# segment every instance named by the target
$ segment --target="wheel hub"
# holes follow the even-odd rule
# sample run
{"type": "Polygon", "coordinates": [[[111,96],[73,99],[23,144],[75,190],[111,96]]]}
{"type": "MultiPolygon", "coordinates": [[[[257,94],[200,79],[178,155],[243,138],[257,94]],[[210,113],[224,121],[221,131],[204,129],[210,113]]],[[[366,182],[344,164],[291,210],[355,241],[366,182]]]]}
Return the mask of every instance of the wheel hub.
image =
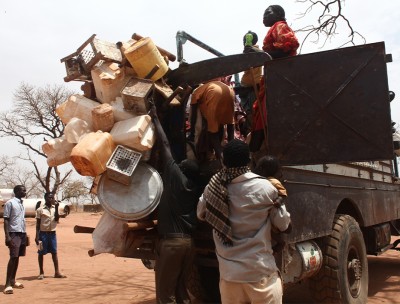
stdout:
{"type": "Polygon", "coordinates": [[[361,284],[362,270],[361,260],[353,258],[348,264],[348,272],[349,288],[352,295],[352,296],[356,297],[358,295],[361,284]]]}

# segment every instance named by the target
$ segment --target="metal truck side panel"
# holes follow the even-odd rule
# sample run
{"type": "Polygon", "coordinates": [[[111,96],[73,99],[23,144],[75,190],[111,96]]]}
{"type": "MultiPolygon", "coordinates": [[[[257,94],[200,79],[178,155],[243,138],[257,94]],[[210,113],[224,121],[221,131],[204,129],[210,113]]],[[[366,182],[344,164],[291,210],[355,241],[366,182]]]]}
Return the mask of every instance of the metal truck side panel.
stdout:
{"type": "Polygon", "coordinates": [[[293,229],[291,233],[287,237],[288,242],[295,242],[307,240],[330,234],[332,227],[332,222],[335,214],[339,206],[353,213],[352,215],[359,221],[360,225],[365,227],[396,219],[400,217],[400,206],[399,202],[400,190],[400,185],[386,182],[314,171],[285,167],[283,172],[285,181],[285,186],[289,193],[287,205],[288,210],[291,214],[293,229]]]}
{"type": "Polygon", "coordinates": [[[391,159],[393,155],[393,146],[391,134],[391,123],[385,48],[383,42],[298,56],[266,62],[267,122],[269,153],[278,156],[284,165],[295,165],[391,159]]]}

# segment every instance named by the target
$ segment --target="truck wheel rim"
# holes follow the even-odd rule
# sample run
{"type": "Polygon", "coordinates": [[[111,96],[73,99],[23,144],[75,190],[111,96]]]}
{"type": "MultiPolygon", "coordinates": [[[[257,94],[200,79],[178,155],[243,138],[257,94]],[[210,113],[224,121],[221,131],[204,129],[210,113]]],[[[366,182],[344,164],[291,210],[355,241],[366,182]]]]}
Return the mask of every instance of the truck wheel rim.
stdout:
{"type": "Polygon", "coordinates": [[[361,260],[360,262],[358,251],[353,247],[349,249],[348,260],[347,275],[349,286],[349,290],[351,294],[353,297],[357,297],[360,293],[361,285],[362,269],[361,260]]]}

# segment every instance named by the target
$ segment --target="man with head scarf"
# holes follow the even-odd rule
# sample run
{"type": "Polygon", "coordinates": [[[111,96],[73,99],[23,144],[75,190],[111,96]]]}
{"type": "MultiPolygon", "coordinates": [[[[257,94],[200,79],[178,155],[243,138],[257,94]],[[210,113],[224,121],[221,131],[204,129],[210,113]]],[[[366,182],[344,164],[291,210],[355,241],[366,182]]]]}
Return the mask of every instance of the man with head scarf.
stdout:
{"type": "Polygon", "coordinates": [[[249,149],[246,143],[239,140],[233,140],[224,147],[223,154],[223,161],[225,166],[220,172],[213,176],[200,198],[197,209],[197,215],[199,219],[204,220],[213,227],[213,234],[219,266],[220,276],[220,290],[222,303],[282,303],[282,282],[274,258],[271,243],[271,229],[272,225],[282,231],[288,228],[290,221],[290,215],[283,206],[279,208],[274,208],[274,202],[278,196],[278,191],[270,182],[262,177],[251,172],[248,166],[249,160],[249,149]]]}

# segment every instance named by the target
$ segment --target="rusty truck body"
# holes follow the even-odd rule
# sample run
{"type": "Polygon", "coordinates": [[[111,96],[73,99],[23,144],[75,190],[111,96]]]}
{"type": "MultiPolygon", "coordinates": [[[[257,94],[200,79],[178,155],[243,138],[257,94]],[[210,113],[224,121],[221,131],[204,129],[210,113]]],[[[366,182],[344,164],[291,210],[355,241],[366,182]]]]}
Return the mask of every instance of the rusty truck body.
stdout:
{"type": "MultiPolygon", "coordinates": [[[[293,228],[290,233],[279,235],[285,245],[275,256],[285,285],[308,279],[316,302],[366,303],[368,292],[368,266],[367,255],[378,255],[389,249],[396,249],[398,242],[391,243],[392,236],[400,236],[400,184],[392,137],[389,93],[386,64],[390,61],[383,42],[375,43],[273,60],[267,55],[263,61],[265,72],[267,119],[266,125],[268,154],[277,155],[283,166],[283,179],[288,192],[287,208],[291,215],[293,228]]],[[[219,298],[218,284],[219,278],[217,262],[210,227],[201,223],[194,234],[196,254],[189,286],[190,292],[204,302],[217,302],[219,298]]],[[[258,55],[243,54],[222,57],[191,64],[186,64],[166,75],[166,81],[174,89],[179,86],[194,85],[213,78],[242,72],[244,64],[240,60],[247,61],[248,68],[254,66],[258,55]]],[[[142,259],[148,267],[155,258],[156,226],[135,223],[136,230],[127,230],[127,244],[120,256],[142,259]]],[[[184,121],[182,121],[180,140],[174,135],[174,147],[185,151],[184,121]]],[[[185,102],[179,111],[185,112],[185,102]]]]}

